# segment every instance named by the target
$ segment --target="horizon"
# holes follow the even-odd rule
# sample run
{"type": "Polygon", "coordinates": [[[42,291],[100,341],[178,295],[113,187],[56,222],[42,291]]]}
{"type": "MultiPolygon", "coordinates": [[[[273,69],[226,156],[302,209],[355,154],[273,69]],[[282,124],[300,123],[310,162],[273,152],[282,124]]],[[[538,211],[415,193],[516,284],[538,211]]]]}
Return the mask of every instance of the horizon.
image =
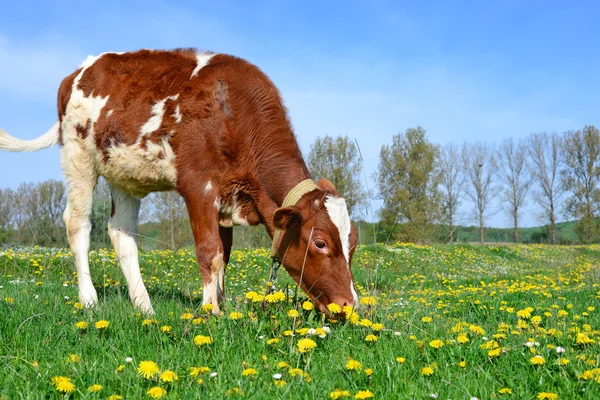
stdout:
{"type": "MultiPolygon", "coordinates": [[[[483,141],[498,144],[505,138],[523,139],[533,132],[559,133],[599,124],[595,93],[600,89],[599,52],[592,52],[600,36],[600,27],[593,22],[600,5],[590,1],[567,6],[557,2],[504,2],[500,4],[404,2],[401,6],[392,1],[340,2],[291,4],[267,1],[249,3],[232,1],[214,3],[145,1],[89,3],[60,2],[51,4],[38,3],[33,12],[29,3],[4,6],[8,18],[0,29],[0,127],[17,138],[32,139],[45,133],[56,121],[56,95],[61,79],[72,73],[89,54],[139,49],[193,47],[241,56],[261,68],[281,91],[304,156],[317,137],[342,135],[358,142],[364,161],[363,186],[370,184],[372,173],[377,169],[380,147],[391,143],[392,136],[414,126],[423,126],[430,141],[437,144],[483,141]]],[[[21,182],[39,182],[49,179],[62,180],[57,147],[32,154],[0,152],[0,188],[16,188],[21,182]]],[[[540,226],[535,205],[530,196],[522,213],[522,228],[540,226]]],[[[485,220],[488,227],[509,228],[509,218],[500,212],[485,220]]],[[[381,201],[371,201],[373,209],[379,208],[381,201]]],[[[464,218],[459,223],[467,227],[472,222],[464,218]]],[[[566,221],[561,212],[559,221],[566,221]]]]}

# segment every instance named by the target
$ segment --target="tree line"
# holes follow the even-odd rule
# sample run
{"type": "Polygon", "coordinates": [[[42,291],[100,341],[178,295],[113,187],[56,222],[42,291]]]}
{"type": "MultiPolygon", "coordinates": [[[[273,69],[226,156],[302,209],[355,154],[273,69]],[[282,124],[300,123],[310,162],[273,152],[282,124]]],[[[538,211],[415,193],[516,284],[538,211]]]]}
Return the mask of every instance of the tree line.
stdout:
{"type": "Polygon", "coordinates": [[[483,244],[486,225],[492,215],[502,212],[512,223],[512,242],[520,243],[519,230],[524,205],[529,201],[537,210],[536,218],[547,228],[547,242],[553,244],[562,242],[557,233],[557,219],[575,220],[575,230],[579,243],[595,243],[600,241],[600,132],[593,126],[586,126],[580,130],[566,132],[562,134],[534,133],[521,140],[507,138],[497,146],[483,142],[465,143],[461,146],[451,143],[441,146],[431,142],[422,127],[412,128],[393,136],[390,144],[383,145],[380,152],[378,169],[372,178],[377,184],[372,194],[358,184],[358,172],[362,168],[355,144],[347,137],[317,139],[311,148],[309,162],[311,171],[318,176],[332,176],[333,182],[353,206],[352,211],[354,219],[358,219],[356,204],[363,204],[364,198],[379,199],[384,202],[378,214],[381,239],[414,242],[454,242],[459,222],[475,221],[479,231],[479,241],[483,244]],[[467,216],[460,215],[463,205],[468,207],[467,216]],[[346,171],[338,171],[341,165],[350,165],[346,171]],[[324,154],[322,148],[328,148],[324,154]]]}
{"type": "MultiPolygon", "coordinates": [[[[578,243],[600,242],[600,132],[592,125],[582,129],[561,134],[535,133],[522,140],[506,139],[497,146],[483,142],[465,143],[461,146],[451,143],[441,146],[431,142],[422,127],[411,128],[392,137],[391,143],[381,146],[377,171],[369,178],[365,172],[359,146],[346,136],[316,138],[311,147],[306,161],[314,179],[327,177],[345,197],[352,219],[357,222],[363,242],[398,240],[417,243],[452,242],[457,241],[457,231],[470,222],[476,222],[480,243],[484,242],[486,225],[490,217],[501,212],[512,222],[512,242],[520,242],[519,229],[524,205],[528,202],[538,210],[536,217],[546,228],[546,234],[537,240],[555,244],[562,241],[557,232],[557,221],[561,219],[574,220],[578,243]],[[371,200],[380,200],[383,204],[375,216],[370,208],[371,200]],[[378,220],[367,224],[366,219],[378,220]]],[[[65,187],[61,181],[50,180],[39,184],[23,183],[16,190],[0,189],[0,244],[14,244],[67,247],[63,215],[66,199],[65,187]]],[[[177,249],[192,244],[192,235],[185,204],[176,192],[153,193],[142,202],[138,240],[142,248],[166,248],[177,249]]],[[[95,189],[92,216],[92,244],[97,247],[111,246],[106,229],[111,209],[110,189],[102,179],[95,189]]],[[[261,227],[243,227],[236,229],[233,242],[236,247],[269,246],[269,240],[261,227]]]]}

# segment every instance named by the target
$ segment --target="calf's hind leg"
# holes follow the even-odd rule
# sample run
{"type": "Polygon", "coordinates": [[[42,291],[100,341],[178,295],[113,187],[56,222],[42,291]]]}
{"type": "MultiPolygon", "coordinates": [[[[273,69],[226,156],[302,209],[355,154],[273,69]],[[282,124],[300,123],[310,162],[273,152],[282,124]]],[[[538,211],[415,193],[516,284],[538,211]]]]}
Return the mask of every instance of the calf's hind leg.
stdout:
{"type": "Polygon", "coordinates": [[[137,247],[135,236],[137,232],[137,226],[140,204],[140,200],[120,188],[111,185],[111,194],[113,202],[112,214],[108,224],[108,232],[120,265],[128,285],[129,295],[133,304],[142,311],[147,314],[154,314],[152,306],[140,272],[137,247]]]}
{"type": "Polygon", "coordinates": [[[79,300],[86,307],[91,307],[97,304],[97,294],[91,279],[88,256],[90,244],[90,237],[91,225],[90,218],[92,206],[93,189],[98,179],[89,158],[79,147],[66,144],[61,150],[61,159],[67,187],[67,204],[63,215],[69,244],[74,258],[78,279],[79,300]]]}

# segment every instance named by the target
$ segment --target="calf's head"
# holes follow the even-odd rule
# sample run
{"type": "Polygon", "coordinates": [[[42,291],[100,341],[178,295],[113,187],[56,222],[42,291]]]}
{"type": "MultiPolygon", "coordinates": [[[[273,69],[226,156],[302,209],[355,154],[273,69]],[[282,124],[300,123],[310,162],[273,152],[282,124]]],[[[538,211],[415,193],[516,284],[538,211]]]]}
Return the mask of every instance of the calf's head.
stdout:
{"type": "Polygon", "coordinates": [[[320,310],[327,313],[327,304],[334,303],[344,306],[356,306],[358,301],[354,286],[351,268],[351,263],[357,242],[357,231],[350,219],[345,201],[329,181],[322,179],[316,184],[320,189],[314,190],[302,196],[296,205],[277,209],[274,214],[274,226],[281,230],[280,242],[276,244],[283,264],[290,275],[309,296],[320,310]]]}

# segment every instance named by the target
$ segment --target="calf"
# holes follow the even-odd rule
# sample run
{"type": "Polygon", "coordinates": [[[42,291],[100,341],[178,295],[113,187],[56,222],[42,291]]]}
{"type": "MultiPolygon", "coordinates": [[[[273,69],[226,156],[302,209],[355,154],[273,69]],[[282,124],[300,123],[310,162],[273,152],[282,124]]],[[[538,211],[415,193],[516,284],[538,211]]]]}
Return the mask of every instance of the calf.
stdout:
{"type": "Polygon", "coordinates": [[[311,181],[278,90],[263,72],[245,60],[228,55],[185,49],[169,51],[143,50],[125,53],[106,53],[86,59],[81,67],[62,81],[58,94],[58,121],[44,136],[28,141],[19,140],[0,130],[0,148],[10,151],[34,151],[60,143],[61,164],[68,190],[68,199],[64,217],[69,243],[76,264],[80,300],[86,307],[97,304],[97,294],[90,277],[88,258],[92,193],[100,175],[110,184],[113,205],[108,231],[127,283],[131,301],[145,313],[154,313],[140,271],[135,237],[141,198],[154,191],[177,190],[186,201],[194,236],[196,256],[203,280],[203,304],[212,304],[217,314],[224,292],[224,274],[231,250],[233,225],[264,225],[273,242],[273,257],[282,261],[286,270],[323,312],[331,301],[343,305],[354,305],[357,301],[350,265],[357,241],[357,233],[349,218],[345,201],[329,181],[322,179],[316,184],[311,181]]]}

